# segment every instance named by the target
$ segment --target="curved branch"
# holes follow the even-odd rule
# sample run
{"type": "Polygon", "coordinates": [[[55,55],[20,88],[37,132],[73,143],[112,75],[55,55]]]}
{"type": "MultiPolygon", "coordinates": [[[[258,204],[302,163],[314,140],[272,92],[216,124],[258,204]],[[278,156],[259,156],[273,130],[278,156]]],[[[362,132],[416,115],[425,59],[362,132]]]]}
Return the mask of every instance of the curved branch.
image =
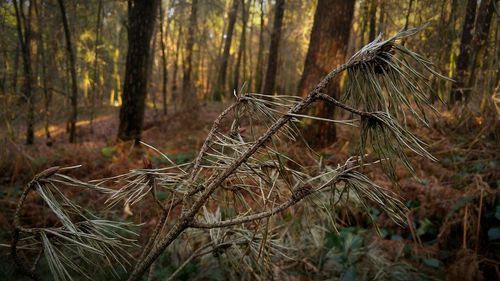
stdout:
{"type": "Polygon", "coordinates": [[[203,156],[209,148],[210,142],[214,135],[218,129],[223,118],[238,105],[239,105],[242,100],[238,98],[238,100],[232,104],[221,113],[216,119],[213,124],[211,129],[204,142],[197,156],[194,161],[193,167],[190,173],[189,182],[192,182],[195,178],[197,173],[198,173],[203,156]]]}
{"type": "MultiPolygon", "coordinates": [[[[17,249],[17,245],[20,239],[21,232],[25,232],[34,233],[32,229],[25,228],[21,225],[19,217],[21,210],[26,199],[28,195],[34,188],[36,183],[41,179],[45,179],[55,174],[60,170],[60,166],[56,166],[47,169],[36,175],[32,181],[27,184],[20,197],[17,204],[13,223],[14,224],[13,237],[11,244],[11,255],[13,258],[16,265],[21,272],[34,280],[40,280],[39,276],[35,272],[36,267],[31,270],[28,267],[18,254],[17,249]]],[[[37,256],[37,260],[35,261],[34,268],[39,259],[37,256]]]]}
{"type": "Polygon", "coordinates": [[[321,92],[318,96],[319,99],[330,102],[336,106],[341,108],[352,113],[363,117],[367,117],[371,116],[371,113],[355,109],[345,104],[340,102],[334,98],[329,95],[322,93],[321,92]]]}
{"type": "Polygon", "coordinates": [[[188,227],[196,228],[211,229],[215,228],[219,228],[241,224],[269,217],[278,213],[279,213],[296,204],[304,198],[316,191],[307,187],[303,187],[295,192],[290,199],[278,206],[268,211],[256,214],[233,219],[218,222],[214,223],[206,223],[194,221],[188,227]]]}

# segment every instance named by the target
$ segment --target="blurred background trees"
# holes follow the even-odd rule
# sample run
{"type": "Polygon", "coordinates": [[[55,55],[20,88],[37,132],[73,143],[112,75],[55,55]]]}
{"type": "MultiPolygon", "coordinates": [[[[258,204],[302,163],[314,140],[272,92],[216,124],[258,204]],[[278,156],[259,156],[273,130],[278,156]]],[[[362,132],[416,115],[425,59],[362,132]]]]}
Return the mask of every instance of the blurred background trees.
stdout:
{"type": "MultiPolygon", "coordinates": [[[[465,105],[476,115],[496,114],[498,84],[498,0],[475,1],[429,0],[414,1],[372,0],[344,1],[337,0],[319,1],[212,0],[206,1],[164,0],[150,8],[153,24],[140,13],[140,30],[135,30],[135,2],[103,1],[15,0],[0,3],[2,43],[1,85],[2,91],[2,119],[10,137],[31,144],[38,138],[46,137],[46,143],[50,145],[63,116],[68,116],[67,129],[69,142],[78,141],[78,123],[90,122],[91,132],[96,117],[114,107],[122,107],[118,137],[125,140],[140,137],[143,112],[160,109],[165,115],[168,106],[230,100],[234,90],[239,91],[244,83],[247,91],[271,94],[303,95],[327,71],[360,46],[372,40],[380,33],[390,34],[402,27],[430,23],[426,32],[417,39],[420,51],[431,56],[441,70],[457,82],[430,81],[437,92],[428,94],[431,99],[445,101],[449,107],[456,104],[465,105]]],[[[324,146],[335,139],[334,126],[313,129],[312,139],[324,146]]],[[[324,116],[335,114],[325,109],[324,116]]],[[[337,81],[336,88],[342,87],[342,81],[337,81]]]]}

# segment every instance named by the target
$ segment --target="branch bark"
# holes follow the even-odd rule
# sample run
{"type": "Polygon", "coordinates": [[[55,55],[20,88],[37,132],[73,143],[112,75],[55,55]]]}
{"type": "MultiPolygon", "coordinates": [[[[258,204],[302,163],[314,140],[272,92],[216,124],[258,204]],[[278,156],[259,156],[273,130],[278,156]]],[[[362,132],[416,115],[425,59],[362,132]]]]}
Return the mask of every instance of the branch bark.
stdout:
{"type": "Polygon", "coordinates": [[[328,85],[332,79],[342,72],[356,65],[358,62],[354,61],[339,66],[326,75],[320,83],[311,91],[309,95],[299,102],[283,116],[279,119],[249,148],[225,170],[220,174],[205,188],[201,194],[187,211],[183,213],[176,223],[167,233],[160,233],[150,252],[144,259],[139,260],[128,280],[130,281],[139,280],[144,273],[166,248],[184,232],[193,222],[195,216],[202,207],[207,201],[211,195],[224,181],[228,177],[241,165],[261,147],[287,123],[292,117],[291,115],[299,113],[310,106],[314,102],[319,99],[322,92],[328,85]]]}

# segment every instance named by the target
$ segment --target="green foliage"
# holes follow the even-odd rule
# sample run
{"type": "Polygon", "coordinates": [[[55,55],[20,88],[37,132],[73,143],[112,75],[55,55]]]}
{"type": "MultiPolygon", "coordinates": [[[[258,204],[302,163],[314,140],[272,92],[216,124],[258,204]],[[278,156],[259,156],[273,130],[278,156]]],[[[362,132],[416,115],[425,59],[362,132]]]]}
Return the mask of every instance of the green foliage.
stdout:
{"type": "Polygon", "coordinates": [[[116,147],[111,146],[111,147],[108,146],[106,147],[101,148],[101,154],[105,157],[107,158],[111,158],[116,151],[116,147]]]}

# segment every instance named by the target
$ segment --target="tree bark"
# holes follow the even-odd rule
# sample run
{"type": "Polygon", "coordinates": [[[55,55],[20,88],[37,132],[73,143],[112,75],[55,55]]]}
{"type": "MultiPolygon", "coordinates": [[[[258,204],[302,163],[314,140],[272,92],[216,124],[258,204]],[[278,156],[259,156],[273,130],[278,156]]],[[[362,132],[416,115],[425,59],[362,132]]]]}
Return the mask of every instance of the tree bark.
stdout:
{"type": "Polygon", "coordinates": [[[370,43],[372,41],[375,39],[376,25],[376,21],[377,5],[377,1],[379,0],[371,0],[370,5],[369,18],[370,26],[369,31],[369,35],[368,39],[370,43]]]}
{"type": "Polygon", "coordinates": [[[264,40],[263,36],[264,28],[264,0],[260,0],[260,25],[259,38],[258,51],[256,67],[255,74],[256,83],[255,88],[257,92],[261,92],[262,91],[262,87],[263,65],[263,60],[264,40]]]}
{"type": "Polygon", "coordinates": [[[244,53],[246,45],[246,31],[248,15],[250,5],[249,4],[247,9],[244,0],[239,0],[241,1],[242,11],[242,29],[239,46],[237,62],[236,63],[234,74],[235,74],[232,89],[238,91],[239,89],[239,82],[241,63],[244,56],[244,53]]]}
{"type": "Polygon", "coordinates": [[[37,38],[38,40],[38,47],[41,63],[41,71],[42,85],[44,96],[44,127],[46,138],[46,145],[51,147],[52,143],[52,139],[49,128],[50,122],[50,105],[52,98],[52,94],[49,90],[49,85],[53,83],[49,79],[47,74],[48,64],[47,66],[46,49],[45,44],[43,36],[44,32],[43,28],[44,14],[43,5],[40,5],[40,9],[35,5],[35,12],[39,29],[37,38]]]}
{"type": "Polygon", "coordinates": [[[128,0],[128,47],[123,91],[122,96],[122,105],[120,109],[120,122],[118,132],[118,138],[122,140],[132,140],[139,141],[141,136],[147,91],[148,77],[148,61],[151,54],[150,45],[155,23],[155,16],[158,9],[159,0],[144,1],[138,0],[128,0]]]}
{"type": "MultiPolygon", "coordinates": [[[[164,11],[162,8],[161,0],[160,3],[160,41],[161,47],[162,69],[162,94],[163,114],[167,116],[167,87],[168,79],[167,58],[165,40],[167,35],[165,31],[163,26],[164,20],[164,11]]],[[[170,21],[167,14],[166,30],[168,31],[170,21]]]]}
{"type": "Polygon", "coordinates": [[[28,15],[24,14],[22,2],[18,4],[17,0],[13,1],[16,16],[18,37],[21,48],[23,64],[24,81],[23,86],[23,95],[28,107],[26,122],[26,144],[31,145],[34,143],[34,105],[32,89],[32,76],[31,53],[31,22],[33,7],[32,2],[29,0],[28,15]]]}
{"type": "MultiPolygon", "coordinates": [[[[475,25],[473,38],[471,43],[472,45],[471,50],[472,50],[470,70],[470,74],[467,86],[468,89],[471,89],[474,83],[475,79],[476,68],[479,63],[479,59],[484,51],[486,44],[488,40],[488,36],[490,32],[490,28],[492,17],[495,7],[495,2],[496,0],[482,0],[479,9],[479,13],[475,25]]],[[[468,101],[470,97],[470,91],[467,91],[468,95],[464,98],[468,101]]]]}
{"type": "Polygon", "coordinates": [[[385,14],[386,16],[385,8],[385,4],[384,0],[379,0],[379,14],[377,31],[380,35],[380,33],[384,33],[385,27],[385,14]]]}
{"type": "Polygon", "coordinates": [[[195,104],[196,102],[196,98],[194,86],[191,80],[192,68],[193,55],[195,31],[197,23],[198,0],[192,0],[191,7],[191,11],[188,30],[186,48],[186,61],[184,69],[183,82],[183,94],[181,100],[184,107],[195,104]]]}
{"type": "Polygon", "coordinates": [[[220,65],[217,83],[214,94],[214,101],[220,101],[226,89],[226,77],[229,58],[232,41],[236,19],[238,7],[240,0],[233,0],[233,4],[228,16],[229,21],[227,31],[225,35],[224,51],[220,60],[220,65]]]}
{"type": "Polygon", "coordinates": [[[474,21],[476,13],[477,1],[475,0],[468,0],[466,8],[466,13],[464,21],[460,44],[460,52],[457,59],[456,66],[455,74],[452,79],[456,82],[452,85],[452,89],[450,95],[450,105],[453,105],[457,103],[462,101],[466,95],[466,89],[464,89],[466,85],[467,73],[470,60],[471,49],[472,35],[472,30],[474,26],[474,21]]]}
{"type": "MultiPolygon", "coordinates": [[[[157,48],[158,32],[155,24],[155,27],[153,27],[153,32],[151,45],[150,49],[151,54],[149,55],[148,62],[148,76],[153,76],[154,78],[154,73],[155,59],[157,48]]],[[[147,79],[149,80],[146,92],[149,94],[152,101],[154,114],[154,115],[156,119],[157,111],[157,102],[156,87],[152,87],[157,84],[155,82],[154,84],[154,79],[147,79]]]]}
{"type": "Polygon", "coordinates": [[[180,45],[182,37],[182,26],[183,25],[179,24],[179,28],[177,40],[176,44],[176,48],[174,62],[172,78],[172,100],[174,107],[174,111],[175,111],[177,103],[176,103],[178,95],[177,78],[178,74],[179,62],[179,57],[181,49],[180,50],[180,45]]]}
{"type": "MultiPolygon", "coordinates": [[[[349,0],[319,0],[314,17],[314,22],[310,38],[310,42],[307,54],[303,73],[298,88],[298,95],[305,96],[315,86],[316,82],[326,75],[331,69],[345,61],[351,24],[354,12],[355,1],[349,0]],[[336,11],[333,16],[330,11],[336,11]]],[[[307,140],[316,146],[325,146],[330,144],[336,140],[336,130],[334,124],[329,122],[323,122],[313,121],[307,129],[307,140]]],[[[332,118],[334,114],[334,109],[321,102],[315,109],[314,115],[323,118],[332,118]]],[[[339,96],[340,88],[338,78],[328,86],[325,93],[337,98],[339,96]]]]}
{"type": "Polygon", "coordinates": [[[99,0],[98,3],[97,13],[96,30],[96,37],[94,47],[94,64],[93,87],[93,92],[91,95],[90,123],[89,125],[91,134],[93,134],[93,124],[95,112],[95,102],[96,96],[99,97],[100,95],[98,94],[99,90],[99,73],[98,54],[99,56],[98,50],[100,42],[101,24],[102,4],[103,6],[102,0],[99,0]]]}
{"type": "MultiPolygon", "coordinates": [[[[407,12],[405,18],[405,24],[403,28],[404,30],[408,29],[409,25],[411,12],[412,10],[413,2],[414,2],[413,0],[409,0],[409,3],[407,12]]],[[[404,46],[405,42],[405,38],[403,38],[401,42],[401,45],[404,46]]]]}
{"type": "Polygon", "coordinates": [[[65,37],[66,43],[66,49],[68,54],[71,79],[71,112],[69,120],[70,129],[69,134],[69,142],[74,144],[76,137],[76,125],[78,110],[77,112],[78,98],[78,91],[75,60],[75,56],[74,51],[72,45],[71,34],[68,22],[65,8],[63,0],[58,0],[60,10],[61,14],[65,37]]]}
{"type": "Polygon", "coordinates": [[[269,55],[266,73],[263,88],[262,94],[269,95],[274,95],[275,82],[277,70],[278,56],[279,46],[281,35],[282,24],[284,13],[285,0],[277,0],[275,6],[275,10],[273,28],[271,36],[269,51],[269,55]]]}

